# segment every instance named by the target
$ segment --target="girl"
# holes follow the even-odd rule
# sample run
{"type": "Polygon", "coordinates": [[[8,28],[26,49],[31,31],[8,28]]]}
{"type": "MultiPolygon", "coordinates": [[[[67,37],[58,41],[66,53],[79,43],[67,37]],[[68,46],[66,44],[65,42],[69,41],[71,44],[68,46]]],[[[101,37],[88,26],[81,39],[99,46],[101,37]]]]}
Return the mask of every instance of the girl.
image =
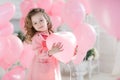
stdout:
{"type": "Polygon", "coordinates": [[[27,76],[27,80],[61,80],[59,67],[58,62],[55,57],[51,56],[54,54],[58,52],[64,51],[63,50],[62,48],[63,46],[60,42],[56,43],[53,44],[51,50],[48,50],[46,46],[46,39],[49,35],[53,33],[52,26],[51,22],[49,17],[43,9],[39,8],[35,8],[30,11],[26,17],[25,22],[25,27],[26,31],[25,40],[30,43],[32,44],[34,52],[35,52],[35,55],[27,76]]]}

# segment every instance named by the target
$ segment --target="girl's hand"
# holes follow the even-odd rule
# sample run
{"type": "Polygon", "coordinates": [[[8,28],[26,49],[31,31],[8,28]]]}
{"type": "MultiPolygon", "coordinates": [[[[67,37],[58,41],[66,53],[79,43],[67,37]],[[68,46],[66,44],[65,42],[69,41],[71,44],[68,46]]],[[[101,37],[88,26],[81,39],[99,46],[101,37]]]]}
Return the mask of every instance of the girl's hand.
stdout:
{"type": "Polygon", "coordinates": [[[49,56],[59,52],[63,51],[62,47],[64,46],[60,43],[62,42],[57,42],[59,43],[53,43],[51,50],[48,51],[48,54],[49,56]]]}

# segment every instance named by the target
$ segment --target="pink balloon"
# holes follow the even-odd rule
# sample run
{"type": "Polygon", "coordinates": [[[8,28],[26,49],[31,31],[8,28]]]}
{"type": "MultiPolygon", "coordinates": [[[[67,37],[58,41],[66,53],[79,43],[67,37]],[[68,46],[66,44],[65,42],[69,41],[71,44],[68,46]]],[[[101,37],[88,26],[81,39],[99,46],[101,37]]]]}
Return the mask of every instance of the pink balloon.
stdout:
{"type": "Polygon", "coordinates": [[[5,52],[8,53],[7,51],[9,50],[5,48],[9,47],[8,46],[8,41],[6,37],[0,37],[0,60],[2,57],[5,53],[5,52]]]}
{"type": "Polygon", "coordinates": [[[24,44],[24,48],[22,54],[20,58],[20,62],[24,68],[29,68],[31,64],[32,60],[34,56],[34,51],[32,49],[32,45],[25,43],[24,44]]]}
{"type": "Polygon", "coordinates": [[[45,9],[45,11],[49,13],[50,10],[52,6],[53,0],[37,0],[37,6],[41,8],[45,9]]]}
{"type": "Polygon", "coordinates": [[[4,70],[8,70],[6,69],[10,68],[11,65],[13,65],[8,63],[2,58],[0,58],[0,68],[1,66],[4,70]]]}
{"type": "Polygon", "coordinates": [[[1,67],[6,70],[12,65],[8,63],[4,60],[3,56],[8,53],[9,53],[9,48],[8,50],[9,46],[8,48],[9,43],[9,39],[8,41],[7,37],[0,37],[0,67],[1,67]]]}
{"type": "Polygon", "coordinates": [[[59,60],[64,63],[68,63],[72,58],[73,57],[76,44],[76,39],[74,35],[70,32],[58,32],[60,33],[55,33],[50,35],[47,39],[46,42],[48,49],[51,49],[52,45],[54,44],[52,43],[62,42],[63,46],[63,49],[65,49],[61,52],[57,53],[53,55],[55,57],[59,60]]]}
{"type": "Polygon", "coordinates": [[[11,64],[13,64],[21,55],[23,49],[23,45],[21,41],[18,37],[14,35],[10,35],[9,37],[8,35],[8,47],[5,48],[8,49],[8,53],[3,55],[3,57],[2,57],[6,63],[11,64]]]}
{"type": "Polygon", "coordinates": [[[61,22],[61,17],[57,16],[50,16],[53,26],[54,31],[56,29],[58,29],[56,28],[60,26],[62,21],[61,22]]]}
{"type": "Polygon", "coordinates": [[[58,0],[54,1],[54,2],[52,6],[51,11],[52,15],[57,16],[63,17],[62,16],[63,10],[65,6],[65,1],[63,0],[58,0]]]}
{"type": "Polygon", "coordinates": [[[5,74],[2,78],[2,80],[25,80],[25,71],[23,67],[18,66],[14,68],[10,71],[5,74]]]}
{"type": "Polygon", "coordinates": [[[119,23],[120,19],[120,8],[119,10],[120,4],[120,0],[114,0],[116,1],[112,0],[90,0],[91,6],[91,7],[93,14],[98,22],[101,26],[103,28],[110,34],[117,38],[118,39],[120,39],[120,30],[119,32],[120,28],[119,25],[120,27],[120,21],[119,23]]]}
{"type": "Polygon", "coordinates": [[[78,49],[77,48],[77,53],[76,58],[72,61],[76,64],[79,64],[84,58],[85,57],[88,50],[92,48],[93,48],[94,45],[96,41],[96,33],[93,27],[94,26],[92,26],[88,24],[81,24],[81,26],[76,28],[74,32],[75,35],[77,39],[78,49]]]}
{"type": "Polygon", "coordinates": [[[37,5],[31,0],[25,0],[21,2],[20,7],[22,14],[23,17],[27,17],[26,16],[30,10],[37,7],[37,5]]]}
{"type": "Polygon", "coordinates": [[[7,36],[11,35],[14,31],[14,29],[13,24],[12,24],[8,22],[5,23],[7,24],[1,24],[0,27],[0,36],[7,36]]]}
{"type": "Polygon", "coordinates": [[[82,23],[85,17],[85,10],[83,6],[80,2],[81,1],[73,0],[68,0],[65,5],[65,7],[63,13],[63,18],[65,23],[69,25],[73,30],[74,28],[74,27],[82,23]]]}
{"type": "Polygon", "coordinates": [[[3,24],[9,21],[13,16],[15,12],[15,5],[12,5],[14,4],[7,2],[9,3],[6,3],[2,5],[0,5],[0,24],[3,24]]]}
{"type": "Polygon", "coordinates": [[[8,38],[10,42],[9,44],[11,53],[9,55],[8,53],[9,56],[7,56],[8,58],[6,59],[10,59],[9,58],[12,60],[13,58],[13,60],[18,59],[18,56],[19,58],[23,49],[23,45],[21,40],[16,36],[14,35],[9,36],[8,38]],[[11,57],[9,57],[10,56],[11,55],[11,57]]]}

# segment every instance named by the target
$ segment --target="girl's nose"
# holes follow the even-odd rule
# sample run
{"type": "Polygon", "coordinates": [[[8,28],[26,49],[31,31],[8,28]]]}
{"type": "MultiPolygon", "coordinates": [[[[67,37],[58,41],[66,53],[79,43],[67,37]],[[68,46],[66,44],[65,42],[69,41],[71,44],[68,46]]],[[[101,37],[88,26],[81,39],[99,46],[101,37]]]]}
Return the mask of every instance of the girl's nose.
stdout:
{"type": "Polygon", "coordinates": [[[42,24],[39,22],[38,25],[39,26],[42,24]]]}

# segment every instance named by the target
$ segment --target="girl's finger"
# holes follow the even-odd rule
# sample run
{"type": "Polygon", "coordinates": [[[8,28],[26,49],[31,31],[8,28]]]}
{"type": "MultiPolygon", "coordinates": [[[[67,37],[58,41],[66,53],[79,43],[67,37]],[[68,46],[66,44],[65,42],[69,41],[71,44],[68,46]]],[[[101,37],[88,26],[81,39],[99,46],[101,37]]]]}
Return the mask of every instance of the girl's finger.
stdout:
{"type": "Polygon", "coordinates": [[[59,41],[56,46],[57,46],[58,48],[61,43],[59,41]]]}
{"type": "Polygon", "coordinates": [[[61,52],[65,49],[61,49],[59,51],[61,52]]]}
{"type": "Polygon", "coordinates": [[[63,48],[63,47],[62,43],[60,46],[59,44],[59,49],[63,48]]]}
{"type": "Polygon", "coordinates": [[[52,47],[55,47],[56,43],[53,43],[52,47]]]}

